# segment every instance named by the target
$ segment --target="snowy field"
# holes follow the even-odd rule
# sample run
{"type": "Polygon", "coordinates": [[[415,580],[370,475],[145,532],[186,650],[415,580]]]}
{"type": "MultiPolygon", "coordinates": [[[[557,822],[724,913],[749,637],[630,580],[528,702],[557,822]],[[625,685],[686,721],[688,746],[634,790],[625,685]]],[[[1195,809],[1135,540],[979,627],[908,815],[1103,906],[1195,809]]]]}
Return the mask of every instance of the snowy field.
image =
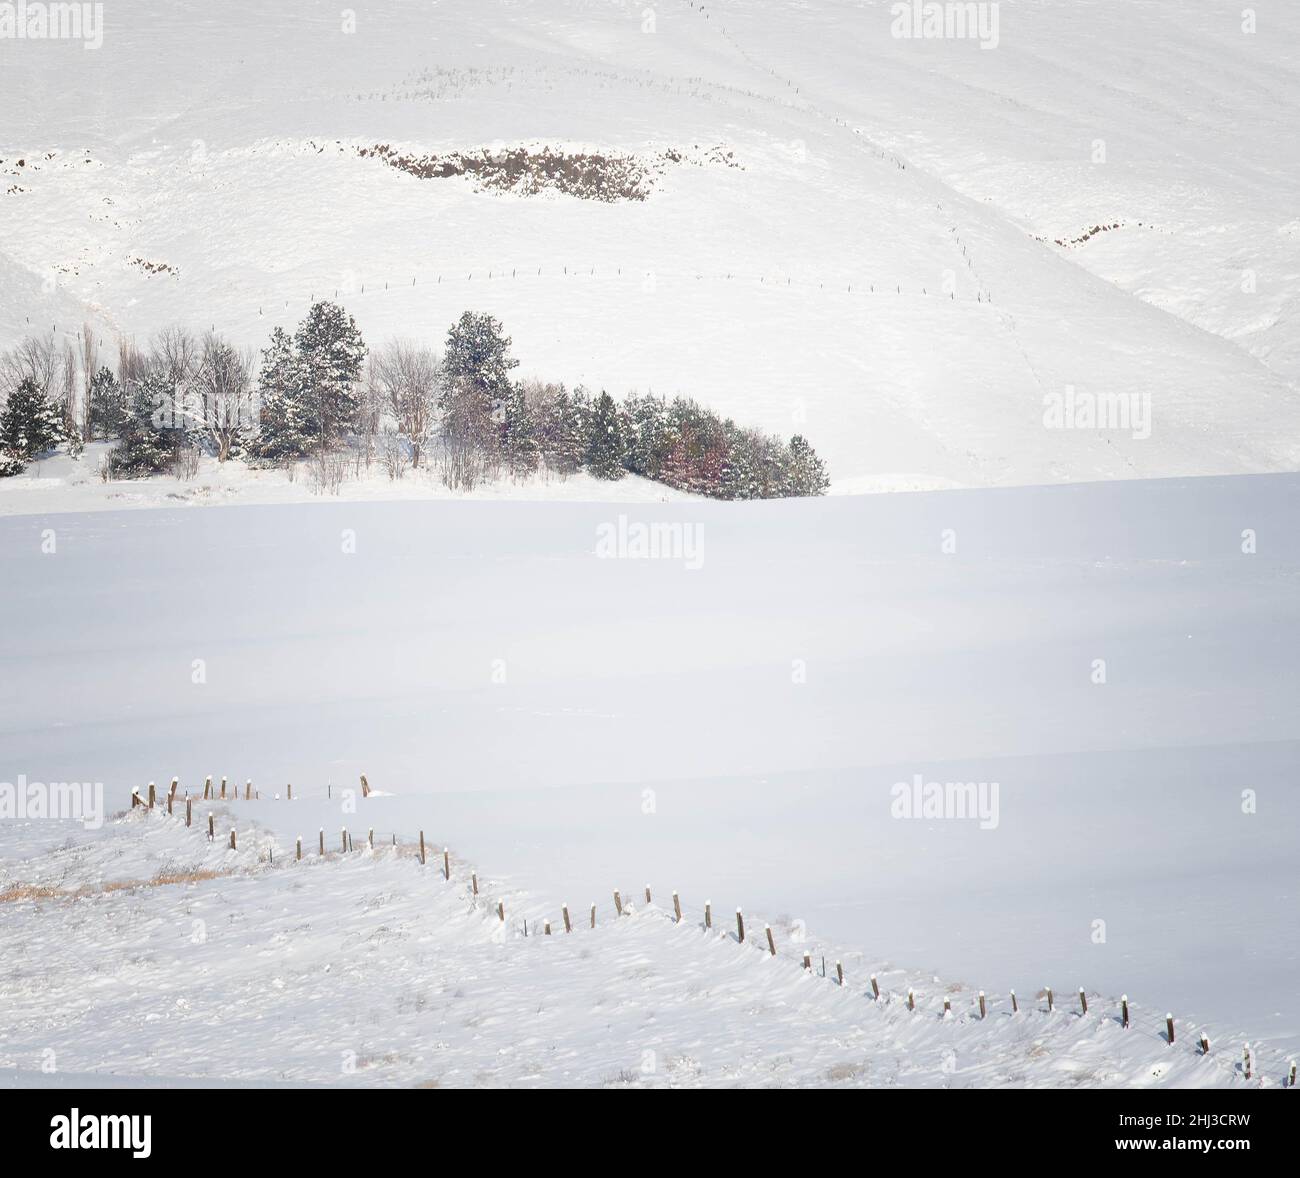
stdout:
{"type": "MultiPolygon", "coordinates": [[[[112,811],[151,779],[201,790],[203,775],[253,781],[262,800],[234,808],[249,842],[287,859],[295,837],[400,838],[408,854],[419,829],[506,895],[512,921],[560,920],[560,903],[610,916],[614,888],[635,903],[648,882],[660,907],[676,888],[695,923],[706,899],[724,926],[737,906],[774,928],[785,966],[805,948],[844,962],[861,994],[865,971],[905,971],[934,1014],[942,985],[959,985],[964,1018],[976,989],[1028,998],[1050,984],[1063,1008],[1086,986],[1101,1035],[1121,992],[1146,1009],[1144,1033],[1159,1032],[1166,1007],[1235,1047],[1249,1040],[1281,1058],[1300,1047],[1293,864],[1300,846],[1297,638],[1296,476],[1263,476],[733,505],[347,504],[20,517],[0,521],[7,614],[0,762],[36,781],[102,780],[112,811]],[[893,785],[923,780],[999,783],[995,822],[894,818],[893,785]],[[694,560],[600,559],[597,538],[620,517],[692,528],[694,560]],[[362,771],[379,793],[349,808],[362,771]],[[1242,553],[1242,529],[1255,530],[1258,552],[1242,553]]],[[[375,971],[357,906],[398,886],[352,863],[319,869],[331,888],[358,889],[347,917],[266,897],[249,881],[175,885],[176,905],[212,903],[240,928],[238,961],[207,947],[240,984],[265,988],[300,956],[292,928],[337,954],[337,968],[375,971]]],[[[117,953],[186,953],[187,919],[155,912],[136,933],[109,932],[108,957],[74,940],[42,966],[52,913],[72,921],[87,903],[134,912],[135,899],[14,901],[0,924],[8,969],[77,987],[82,965],[118,976],[117,953]]],[[[1126,1083],[1166,1055],[1074,1055],[1076,1027],[1059,1044],[1068,1072],[1024,1069],[1019,1029],[995,1065],[980,1048],[927,1040],[930,1062],[900,1062],[897,1045],[871,1064],[904,1083],[944,1082],[947,1047],[980,1059],[962,1081],[1126,1083]]],[[[9,884],[148,878],[171,852],[138,847],[137,821],[83,855],[54,835],[19,834],[9,884]]],[[[502,1082],[603,1082],[648,1050],[687,1057],[711,1006],[679,1011],[646,1039],[618,1020],[610,1057],[487,1071],[502,1082]]],[[[175,1042],[158,1057],[86,1051],[70,1069],[334,1080],[333,1064],[189,1055],[175,1042]]],[[[676,930],[636,926],[600,942],[615,972],[632,970],[644,935],[677,1003],[708,978],[668,963],[718,949],[676,930]]],[[[119,1037],[121,1014],[88,996],[83,1026],[21,1018],[2,1047],[8,1067],[31,1068],[39,1044],[119,1037]]],[[[374,1051],[415,997],[396,978],[365,1007],[379,1025],[348,1049],[374,1051]]],[[[801,1025],[798,976],[767,972],[750,998],[801,1025]]],[[[743,1035],[695,1077],[700,1082],[754,1082],[743,1035]]],[[[442,1075],[423,1039],[414,1056],[374,1076],[395,1081],[442,1075]]],[[[810,1083],[828,1057],[811,1047],[768,1079],[810,1083]]],[[[579,1051],[586,1026],[538,1029],[545,1051],[579,1051]]],[[[485,942],[493,930],[458,898],[455,938],[485,942]]],[[[821,1032],[833,1037],[844,996],[816,991],[821,1032]]],[[[308,980],[281,977],[287,1002],[317,994],[308,980]]],[[[849,1056],[890,1024],[853,1022],[864,1036],[849,1056]]],[[[1159,1073],[1190,1084],[1232,1073],[1159,1073]]],[[[511,944],[525,962],[544,950],[511,944]]]]}

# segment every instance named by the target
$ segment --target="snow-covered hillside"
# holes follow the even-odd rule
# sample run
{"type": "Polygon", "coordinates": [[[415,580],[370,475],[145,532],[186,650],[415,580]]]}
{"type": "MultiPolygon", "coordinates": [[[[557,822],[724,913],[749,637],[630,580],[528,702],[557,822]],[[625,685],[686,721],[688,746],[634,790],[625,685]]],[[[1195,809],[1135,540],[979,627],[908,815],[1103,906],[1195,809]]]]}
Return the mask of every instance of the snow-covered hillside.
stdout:
{"type": "Polygon", "coordinates": [[[271,6],[146,0],[107,11],[103,48],[0,41],[3,80],[0,342],[91,318],[105,333],[144,336],[177,319],[260,345],[273,325],[297,323],[311,297],[338,293],[371,339],[420,333],[435,342],[466,307],[494,312],[513,335],[524,372],[609,389],[691,394],[749,424],[810,436],[842,491],[1295,469],[1300,453],[1299,235],[1294,200],[1297,13],[1291,4],[1262,2],[1251,34],[1237,5],[1002,0],[997,43],[895,38],[890,4],[881,2],[592,4],[450,0],[341,12],[302,0],[271,6]],[[421,178],[390,160],[519,148],[627,156],[646,181],[646,200],[591,200],[548,189],[532,196],[482,187],[469,177],[421,178]],[[1150,408],[1150,429],[1046,428],[1044,401],[1067,392],[1150,408]]]}

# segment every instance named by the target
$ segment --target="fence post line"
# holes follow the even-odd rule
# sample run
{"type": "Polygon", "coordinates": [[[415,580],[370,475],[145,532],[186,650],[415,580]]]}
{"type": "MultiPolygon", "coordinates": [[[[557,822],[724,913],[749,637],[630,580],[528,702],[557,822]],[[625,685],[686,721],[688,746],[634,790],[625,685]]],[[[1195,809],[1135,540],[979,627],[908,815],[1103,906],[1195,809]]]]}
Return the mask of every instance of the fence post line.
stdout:
{"type": "Polygon", "coordinates": [[[776,951],[773,935],[770,925],[765,924],[764,929],[771,956],[775,957],[776,951]]]}
{"type": "Polygon", "coordinates": [[[567,904],[567,903],[562,904],[562,913],[566,934],[572,933],[572,930],[569,910],[567,904]]]}
{"type": "Polygon", "coordinates": [[[739,943],[743,943],[745,938],[743,915],[740,907],[737,907],[736,912],[737,931],[739,943]]]}

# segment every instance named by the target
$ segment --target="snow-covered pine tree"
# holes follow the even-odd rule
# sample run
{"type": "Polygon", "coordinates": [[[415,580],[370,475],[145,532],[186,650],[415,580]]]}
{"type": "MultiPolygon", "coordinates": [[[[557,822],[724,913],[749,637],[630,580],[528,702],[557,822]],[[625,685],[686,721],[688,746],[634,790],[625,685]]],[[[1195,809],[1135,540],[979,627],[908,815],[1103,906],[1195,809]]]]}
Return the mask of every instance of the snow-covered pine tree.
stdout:
{"type": "Polygon", "coordinates": [[[10,394],[0,417],[0,449],[13,458],[24,462],[54,447],[64,438],[64,415],[61,407],[30,377],[20,381],[10,394]]]}
{"type": "Polygon", "coordinates": [[[127,394],[124,388],[109,368],[101,367],[91,379],[88,391],[90,433],[92,437],[107,438],[119,437],[129,418],[127,394]]]}
{"type": "Polygon", "coordinates": [[[781,493],[794,496],[817,496],[825,494],[831,482],[824,463],[817,455],[809,443],[800,435],[795,435],[791,440],[786,461],[785,481],[781,493]]]}
{"type": "Polygon", "coordinates": [[[465,311],[448,332],[444,352],[445,388],[451,389],[469,382],[482,394],[489,398],[494,419],[501,423],[514,387],[510,373],[519,363],[509,355],[511,339],[505,336],[502,324],[490,314],[465,311]]]}
{"type": "Polygon", "coordinates": [[[503,427],[503,450],[506,460],[516,475],[530,474],[537,470],[540,454],[536,424],[522,385],[515,385],[505,403],[503,427]]]}
{"type": "Polygon", "coordinates": [[[303,405],[302,385],[292,340],[282,328],[276,327],[263,353],[258,382],[261,403],[258,434],[252,448],[257,457],[276,462],[292,459],[306,454],[311,446],[311,425],[303,405]]]}
{"type": "Polygon", "coordinates": [[[616,480],[622,478],[625,472],[623,464],[626,450],[624,423],[618,406],[607,392],[602,391],[593,403],[589,425],[585,461],[587,468],[599,479],[616,480]]]}
{"type": "Polygon", "coordinates": [[[328,446],[352,427],[361,407],[362,399],[360,387],[367,348],[353,317],[338,305],[328,301],[315,302],[298,328],[294,338],[298,379],[300,383],[300,405],[314,436],[328,446]]]}
{"type": "Polygon", "coordinates": [[[149,371],[132,386],[128,421],[122,431],[122,440],[112,452],[109,461],[110,472],[116,477],[139,477],[164,471],[172,465],[185,436],[175,404],[176,396],[174,383],[163,370],[156,368],[149,371]]]}

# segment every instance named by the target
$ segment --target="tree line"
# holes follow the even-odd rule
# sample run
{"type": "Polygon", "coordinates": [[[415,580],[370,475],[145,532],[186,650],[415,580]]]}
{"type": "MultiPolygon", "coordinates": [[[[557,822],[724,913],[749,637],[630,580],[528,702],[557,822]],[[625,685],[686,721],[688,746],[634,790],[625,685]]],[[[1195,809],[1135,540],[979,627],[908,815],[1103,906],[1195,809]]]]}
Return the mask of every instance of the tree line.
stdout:
{"type": "Polygon", "coordinates": [[[236,347],[215,332],[198,336],[180,326],[164,329],[143,349],[121,340],[115,369],[98,362],[94,338],[87,327],[78,348],[30,338],[0,358],[0,476],[17,473],[36,458],[63,444],[75,455],[91,440],[113,440],[103,477],[125,478],[196,470],[199,454],[294,469],[305,460],[316,479],[336,490],[351,464],[379,462],[394,480],[410,469],[431,468],[449,488],[467,490],[504,474],[523,479],[544,470],[565,476],[581,470],[610,481],[631,473],[689,492],[728,500],[823,494],[830,483],[823,463],[801,435],[786,440],[738,425],[688,398],[631,395],[618,402],[606,392],[513,376],[518,364],[501,323],[489,314],[466,312],[449,328],[441,350],[419,341],[395,339],[370,352],[352,316],[334,302],[316,301],[293,333],[276,327],[260,354],[236,347]]]}

